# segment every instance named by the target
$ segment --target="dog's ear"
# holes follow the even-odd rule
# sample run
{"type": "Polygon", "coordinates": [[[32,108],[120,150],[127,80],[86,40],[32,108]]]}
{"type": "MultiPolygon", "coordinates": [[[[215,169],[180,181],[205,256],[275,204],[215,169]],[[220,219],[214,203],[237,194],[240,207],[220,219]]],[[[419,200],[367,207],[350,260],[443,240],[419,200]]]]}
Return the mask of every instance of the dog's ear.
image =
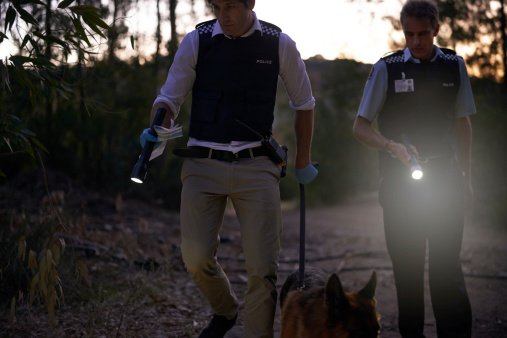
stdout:
{"type": "Polygon", "coordinates": [[[350,305],[342,286],[339,278],[334,272],[329,278],[327,282],[325,291],[326,295],[326,303],[328,307],[328,323],[329,327],[334,327],[342,316],[348,309],[350,305]]]}
{"type": "Polygon", "coordinates": [[[374,270],[373,272],[368,283],[360,290],[358,294],[362,297],[368,299],[373,299],[375,294],[376,284],[376,273],[374,270]]]}

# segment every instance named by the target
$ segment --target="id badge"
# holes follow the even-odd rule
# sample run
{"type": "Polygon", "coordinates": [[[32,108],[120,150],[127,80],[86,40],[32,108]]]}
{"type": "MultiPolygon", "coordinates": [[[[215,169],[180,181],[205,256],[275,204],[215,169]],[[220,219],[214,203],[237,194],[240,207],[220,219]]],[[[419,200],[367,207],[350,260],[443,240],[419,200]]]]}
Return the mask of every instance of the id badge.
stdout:
{"type": "Polygon", "coordinates": [[[401,93],[414,92],[414,79],[398,79],[400,80],[395,80],[395,92],[397,93],[401,93]]]}

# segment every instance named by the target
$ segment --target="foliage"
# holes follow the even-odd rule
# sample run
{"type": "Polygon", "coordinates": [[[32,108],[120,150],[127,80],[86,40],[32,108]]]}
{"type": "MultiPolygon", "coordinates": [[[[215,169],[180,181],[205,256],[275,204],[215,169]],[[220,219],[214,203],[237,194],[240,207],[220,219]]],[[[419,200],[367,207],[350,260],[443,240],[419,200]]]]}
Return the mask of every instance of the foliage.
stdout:
{"type": "MultiPolygon", "coordinates": [[[[505,12],[507,11],[504,2],[498,2],[487,0],[447,0],[438,2],[440,17],[440,31],[436,41],[439,45],[456,49],[458,45],[470,47],[474,51],[466,56],[467,64],[482,77],[489,77],[500,80],[503,72],[503,82],[507,82],[506,66],[507,33],[505,12]]],[[[403,30],[398,17],[390,16],[385,18],[392,24],[394,30],[399,31],[403,30]]],[[[392,41],[392,48],[401,48],[405,43],[401,41],[392,41]]]]}
{"type": "MultiPolygon", "coordinates": [[[[178,119],[184,130],[184,136],[169,144],[165,154],[151,163],[146,182],[141,185],[132,184],[129,179],[130,172],[141,149],[138,142],[139,133],[149,124],[149,109],[157,91],[157,85],[163,82],[167,63],[159,68],[164,69],[155,79],[154,63],[139,64],[134,60],[130,63],[118,61],[113,68],[108,62],[96,62],[94,66],[80,70],[76,67],[63,67],[61,71],[68,83],[76,83],[79,78],[84,87],[85,109],[78,102],[58,98],[53,102],[55,109],[50,122],[37,112],[37,107],[21,106],[25,93],[21,89],[12,94],[6,102],[7,106],[20,106],[16,110],[30,123],[29,128],[37,131],[48,150],[45,160],[50,168],[60,170],[95,189],[114,194],[121,192],[131,197],[137,196],[153,203],[160,203],[172,209],[178,209],[180,188],[179,173],[181,161],[170,153],[174,147],[183,146],[187,138],[189,103],[187,99],[178,119]],[[50,124],[51,132],[45,131],[50,124]]],[[[313,145],[313,159],[320,163],[320,173],[317,179],[307,190],[309,203],[331,203],[342,199],[356,192],[376,189],[378,180],[376,152],[368,149],[353,138],[351,132],[352,124],[367,76],[371,66],[348,60],[331,61],[311,59],[306,61],[317,101],[316,114],[316,126],[313,145]]],[[[501,86],[489,80],[475,80],[473,85],[479,112],[474,119],[475,140],[474,161],[476,177],[480,179],[476,188],[482,204],[489,201],[489,195],[484,192],[486,172],[501,164],[501,141],[487,146],[488,152],[483,151],[487,134],[500,141],[504,117],[501,112],[506,103],[501,100],[501,86]],[[495,149],[496,161],[480,158],[495,149]]],[[[281,180],[282,198],[287,199],[297,198],[297,185],[293,173],[295,142],[293,128],[293,113],[288,106],[284,88],[280,87],[275,122],[275,136],[280,142],[289,145],[289,161],[288,176],[281,180]]],[[[16,161],[2,162],[2,167],[10,173],[18,172],[20,167],[16,161]]],[[[500,185],[487,188],[500,193],[500,185]]],[[[69,87],[76,91],[80,88],[76,85],[69,87]]]]}
{"type": "Polygon", "coordinates": [[[9,301],[6,297],[10,297],[10,320],[15,322],[17,305],[28,303],[30,305],[41,302],[46,306],[49,322],[56,324],[55,312],[56,306],[64,298],[58,268],[65,246],[65,240],[53,235],[62,227],[59,216],[51,205],[59,199],[59,194],[54,194],[45,199],[40,216],[35,217],[28,211],[11,209],[9,214],[4,213],[0,214],[3,220],[0,229],[0,245],[2,253],[0,261],[0,269],[1,273],[0,284],[2,290],[1,303],[9,301]]]}
{"type": "MultiPolygon", "coordinates": [[[[55,9],[51,8],[51,0],[46,3],[37,0],[29,1],[12,0],[1,4],[1,16],[5,17],[4,33],[0,33],[0,45],[10,37],[19,44],[20,54],[11,56],[7,61],[0,60],[0,101],[8,100],[7,90],[11,91],[14,82],[26,90],[25,102],[28,98],[33,106],[47,100],[48,111],[50,105],[49,101],[52,95],[68,97],[69,91],[68,84],[63,80],[57,63],[66,62],[71,53],[77,53],[82,56],[90,52],[87,48],[92,47],[91,39],[96,36],[105,37],[103,30],[109,27],[101,18],[96,7],[85,5],[70,5],[75,1],[69,0],[61,1],[55,9]]],[[[19,115],[7,110],[0,115],[0,154],[4,156],[18,152],[22,152],[33,156],[36,151],[45,150],[41,143],[37,141],[36,134],[25,127],[26,122],[19,115]]]]}
{"type": "Polygon", "coordinates": [[[326,204],[342,200],[354,193],[376,187],[377,168],[375,161],[371,161],[371,151],[358,142],[352,135],[352,126],[362,94],[362,89],[371,67],[351,60],[321,61],[318,71],[321,76],[321,88],[316,88],[315,93],[317,101],[313,155],[321,164],[320,172],[316,186],[312,187],[314,198],[326,204]]]}
{"type": "MultiPolygon", "coordinates": [[[[0,4],[3,13],[10,13],[4,29],[9,30],[20,22],[27,26],[26,34],[18,39],[23,52],[10,58],[6,63],[0,62],[0,136],[0,169],[11,178],[42,158],[51,170],[57,170],[93,189],[112,194],[121,193],[128,197],[138,197],[150,203],[177,209],[179,205],[180,187],[179,175],[181,160],[172,156],[171,150],[184,144],[187,135],[169,144],[164,155],[151,163],[147,181],[142,185],[136,185],[129,181],[130,171],[140,151],[138,135],[149,123],[149,110],[160,85],[164,81],[171,56],[142,64],[135,58],[123,61],[114,58],[84,62],[92,42],[105,26],[95,22],[100,14],[89,7],[71,6],[72,1],[62,1],[56,10],[52,28],[46,31],[31,21],[40,19],[45,12],[40,1],[12,1],[0,4]],[[78,64],[69,65],[66,58],[73,53],[78,53],[78,64]]],[[[337,202],[357,192],[376,190],[378,177],[376,152],[360,144],[352,137],[351,128],[370,66],[349,60],[328,61],[316,58],[305,61],[317,101],[313,156],[320,164],[318,179],[307,188],[308,204],[337,202]]],[[[53,311],[62,295],[60,289],[65,287],[57,257],[62,253],[64,245],[58,234],[64,222],[43,202],[38,208],[39,218],[29,218],[22,207],[14,211],[0,207],[0,288],[7,291],[0,303],[19,304],[30,299],[30,290],[35,299],[46,305],[51,320],[53,311]]],[[[472,79],[479,113],[474,118],[474,154],[473,169],[477,200],[484,215],[493,215],[500,224],[507,219],[504,206],[507,201],[507,186],[498,183],[506,169],[504,130],[507,126],[505,88],[490,79],[472,79]]],[[[280,142],[289,145],[289,175],[281,181],[282,198],[286,200],[297,198],[297,183],[292,172],[295,146],[292,117],[283,88],[279,87],[274,133],[280,142]]],[[[183,125],[185,135],[188,128],[188,99],[182,108],[177,122],[183,125]]],[[[12,193],[13,188],[5,193],[15,203],[25,199],[12,193]]],[[[4,176],[1,183],[9,182],[4,176]]]]}
{"type": "MultiPolygon", "coordinates": [[[[54,10],[51,2],[13,0],[0,4],[0,16],[5,17],[4,33],[0,33],[0,45],[11,37],[18,45],[20,53],[12,56],[7,60],[0,60],[0,105],[4,110],[0,116],[0,157],[5,158],[27,153],[33,160],[46,148],[29,126],[31,118],[37,117],[30,114],[34,107],[41,107],[40,102],[46,102],[44,120],[48,134],[52,133],[52,97],[57,95],[66,99],[72,91],[61,72],[66,69],[57,65],[66,62],[71,53],[77,53],[80,62],[93,46],[90,40],[96,36],[105,37],[103,30],[109,27],[102,19],[97,8],[89,5],[71,5],[74,0],[62,0],[54,10]]],[[[0,238],[4,252],[0,261],[2,290],[9,291],[4,295],[13,295],[11,302],[11,317],[14,321],[16,304],[25,302],[29,293],[28,301],[31,305],[36,299],[41,299],[46,306],[50,323],[55,323],[55,307],[63,296],[62,287],[57,268],[66,243],[56,235],[62,226],[61,220],[51,212],[47,212],[45,216],[34,220],[24,217],[24,211],[10,214],[10,224],[2,224],[0,238]]],[[[2,161],[15,169],[17,165],[12,166],[12,162],[2,161]]],[[[25,157],[20,162],[24,167],[27,162],[25,157]]],[[[0,167],[0,176],[5,176],[4,171],[0,167]]]]}
{"type": "Polygon", "coordinates": [[[507,159],[504,154],[507,146],[507,140],[504,133],[507,128],[507,117],[505,113],[507,106],[507,99],[505,95],[505,87],[490,80],[474,78],[472,84],[477,106],[478,114],[472,118],[473,124],[473,160],[472,177],[475,190],[476,209],[478,210],[478,217],[491,219],[500,224],[504,224],[507,220],[507,211],[505,207],[507,203],[507,187],[503,182],[507,166],[507,159]]]}
{"type": "Polygon", "coordinates": [[[473,54],[467,57],[467,61],[469,65],[475,66],[479,69],[482,76],[488,76],[494,78],[499,75],[499,70],[503,70],[505,74],[506,65],[503,63],[501,55],[505,54],[505,46],[502,46],[502,38],[507,34],[504,21],[504,32],[500,28],[505,18],[500,14],[506,9],[501,6],[495,7],[490,0],[456,1],[442,1],[439,5],[443,30],[447,32],[446,36],[440,34],[438,38],[438,42],[443,45],[449,45],[455,48],[458,45],[471,45],[475,47],[473,54]]]}

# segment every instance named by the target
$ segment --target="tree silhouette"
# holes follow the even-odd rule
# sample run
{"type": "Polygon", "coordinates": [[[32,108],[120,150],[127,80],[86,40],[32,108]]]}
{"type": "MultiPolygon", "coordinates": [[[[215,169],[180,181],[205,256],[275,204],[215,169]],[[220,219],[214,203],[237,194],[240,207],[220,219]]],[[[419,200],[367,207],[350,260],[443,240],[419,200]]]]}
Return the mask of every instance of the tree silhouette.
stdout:
{"type": "MultiPolygon", "coordinates": [[[[61,70],[58,66],[66,63],[69,56],[76,52],[80,57],[91,52],[87,48],[92,47],[91,38],[96,35],[105,38],[103,31],[109,27],[103,20],[98,9],[90,5],[72,5],[74,0],[64,0],[58,3],[57,7],[53,7],[53,1],[49,0],[45,3],[36,0],[30,1],[13,0],[0,3],[0,18],[5,18],[4,31],[0,33],[0,45],[10,39],[17,45],[19,51],[17,55],[12,55],[5,61],[0,59],[0,107],[6,107],[7,94],[13,84],[18,84],[27,92],[27,96],[33,105],[41,105],[37,102],[46,102],[45,113],[48,124],[45,128],[51,128],[51,95],[65,96],[69,94],[69,87],[61,77],[61,70]]],[[[0,156],[7,156],[18,153],[26,153],[34,157],[35,151],[46,149],[38,140],[35,134],[26,127],[24,121],[11,111],[0,114],[0,156]]],[[[27,103],[17,102],[17,106],[27,103]]],[[[45,130],[49,135],[52,130],[45,130]]],[[[0,176],[4,176],[1,169],[0,176]]]]}
{"type": "MultiPolygon", "coordinates": [[[[453,48],[465,47],[467,64],[471,67],[472,73],[484,77],[490,77],[506,83],[507,51],[506,53],[507,39],[505,0],[496,1],[480,0],[447,0],[438,2],[441,27],[437,42],[441,46],[453,48]]],[[[402,31],[398,16],[389,16],[384,18],[392,23],[394,31],[402,31]]],[[[393,48],[399,48],[404,45],[404,41],[394,39],[391,44],[393,48]]]]}

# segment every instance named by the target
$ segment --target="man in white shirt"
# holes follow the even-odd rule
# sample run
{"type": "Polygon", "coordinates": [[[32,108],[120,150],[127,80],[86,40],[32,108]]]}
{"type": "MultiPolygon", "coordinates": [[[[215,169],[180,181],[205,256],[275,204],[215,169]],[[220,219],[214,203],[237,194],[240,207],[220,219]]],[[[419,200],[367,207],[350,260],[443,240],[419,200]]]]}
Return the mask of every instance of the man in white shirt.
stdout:
{"type": "MultiPolygon", "coordinates": [[[[154,103],[152,113],[161,107],[167,110],[165,125],[169,126],[176,117],[187,94],[192,90],[192,107],[187,148],[179,151],[179,155],[185,157],[181,175],[183,185],[180,211],[181,221],[182,256],[186,267],[213,310],[214,316],[199,337],[221,337],[233,327],[237,318],[239,303],[224,272],[216,259],[220,230],[227,201],[231,201],[239,220],[248,279],[243,311],[244,337],[273,337],[273,324],[277,298],[276,284],[282,225],[279,188],[280,166],[271,159],[261,143],[259,135],[270,137],[278,77],[284,83],[292,108],[296,111],[295,120],[296,148],[295,173],[300,184],[310,183],[317,175],[317,170],[311,163],[311,143],[313,132],[313,111],[315,103],[305,66],[293,41],[275,25],[258,20],[253,10],[256,0],[208,0],[217,18],[198,25],[196,29],[185,36],[176,54],[165,83],[154,103]]],[[[153,141],[145,131],[140,139],[153,141]]]]}

